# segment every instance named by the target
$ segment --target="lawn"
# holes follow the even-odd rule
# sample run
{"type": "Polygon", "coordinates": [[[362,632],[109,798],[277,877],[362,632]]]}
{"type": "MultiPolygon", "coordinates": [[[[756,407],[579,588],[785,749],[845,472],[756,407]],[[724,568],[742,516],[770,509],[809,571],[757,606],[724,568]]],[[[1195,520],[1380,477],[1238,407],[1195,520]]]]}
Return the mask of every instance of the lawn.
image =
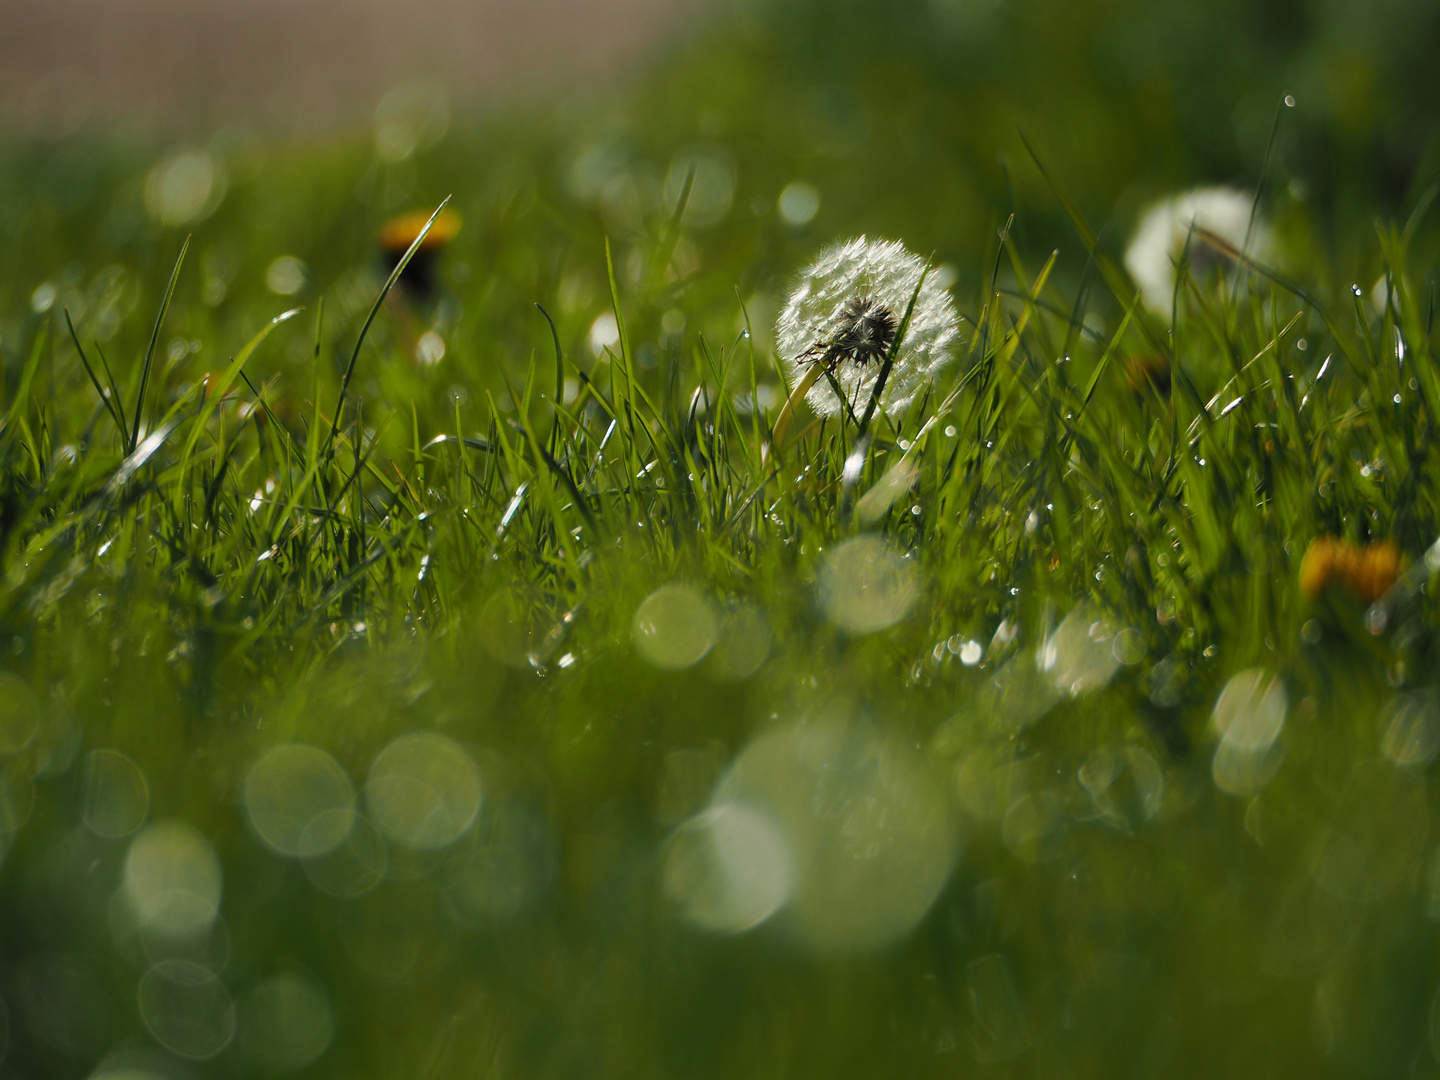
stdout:
{"type": "Polygon", "coordinates": [[[996,1076],[1435,1075],[1440,1054],[1440,872],[1429,804],[1440,733],[1434,573],[1440,570],[1440,370],[1433,333],[1439,235],[1434,5],[1400,5],[1363,20],[1326,6],[787,2],[739,7],[604,94],[443,116],[423,83],[386,98],[372,128],[304,143],[234,127],[169,141],[96,129],[0,145],[0,912],[3,1069],[16,1077],[383,1076],[996,1076]]]}

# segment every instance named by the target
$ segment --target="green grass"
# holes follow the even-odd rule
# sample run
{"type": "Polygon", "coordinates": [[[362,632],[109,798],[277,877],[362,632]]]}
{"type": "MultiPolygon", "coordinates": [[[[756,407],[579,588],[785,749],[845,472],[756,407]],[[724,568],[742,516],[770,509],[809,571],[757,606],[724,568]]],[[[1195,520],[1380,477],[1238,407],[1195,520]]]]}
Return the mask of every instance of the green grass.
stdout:
{"type": "MultiPolygon", "coordinates": [[[[703,39],[623,100],[487,120],[398,165],[375,162],[364,140],[211,148],[230,178],[219,209],[188,232],[145,216],[146,148],[98,137],[69,151],[88,162],[88,196],[72,207],[44,186],[52,150],[15,146],[2,155],[18,196],[1,206],[0,636],[10,677],[0,711],[7,857],[0,875],[0,981],[15,1075],[244,1075],[276,1074],[308,1036],[325,1048],[305,1076],[1430,1075],[1436,1071],[1432,769],[1381,756],[1395,702],[1408,701],[1433,739],[1437,609],[1422,559],[1440,534],[1440,372],[1433,334],[1436,235],[1421,167],[1373,228],[1337,195],[1331,217],[1304,197],[1286,142],[1244,164],[1281,241],[1277,262],[1182,272],[1172,323],[1140,309],[1119,261],[1135,192],[1188,174],[1129,174],[1135,117],[1105,113],[1090,128],[1116,148],[1070,153],[1046,120],[1027,128],[1035,159],[1007,125],[1037,106],[990,105],[967,138],[1008,160],[993,173],[924,116],[985,92],[922,71],[911,86],[896,72],[928,47],[903,38],[853,81],[864,122],[824,136],[872,140],[848,159],[795,142],[815,120],[801,53],[762,24],[733,39],[703,39]],[[955,364],[910,413],[857,426],[800,415],[781,451],[768,444],[786,390],[769,336],[789,281],[821,244],[863,230],[894,234],[947,268],[964,322],[955,364]],[[385,880],[342,898],[330,862],[281,858],[262,842],[245,783],[266,750],[291,741],[322,747],[352,779],[371,818],[389,820],[371,765],[398,736],[438,731],[462,747],[484,786],[478,819],[449,847],[388,841],[385,880]],[[675,897],[689,821],[738,759],[730,785],[756,784],[817,820],[815,924],[790,911],[733,936],[696,927],[675,897]],[[123,790],[103,784],[101,749],[119,750],[148,780],[148,820],[189,822],[224,868],[218,922],[192,937],[137,933],[122,882],[140,877],[123,790]],[[1277,677],[1289,700],[1278,773],[1242,798],[1217,787],[1212,709],[1228,679],[1256,666],[1277,677]],[[1343,587],[1303,597],[1299,561],[1316,535],[1397,542],[1413,570],[1382,628],[1343,587]],[[864,535],[882,540],[893,579],[919,584],[905,618],[873,633],[848,632],[826,615],[836,550],[864,535]],[[427,297],[372,248],[387,215],[449,197],[465,219],[427,297]],[[1033,671],[1046,642],[1102,667],[1067,631],[1125,632],[1124,662],[1096,688],[1063,695],[1033,671]],[[663,182],[693,145],[727,147],[737,177],[727,217],[695,226],[699,182],[663,182]],[[292,1002],[276,1027],[253,995],[263,979],[296,970],[324,991],[330,1027],[292,1002]],[[823,209],[807,228],[779,221],[774,197],[793,178],[817,184],[823,209]],[[239,1033],[201,1065],[164,1052],[225,1032],[233,998],[239,1033]],[[715,644],[695,665],[667,671],[646,659],[698,636],[715,644]],[[304,260],[305,283],[283,298],[264,285],[280,254],[304,260]],[[618,161],[603,199],[578,165],[599,147],[618,161]],[[767,767],[755,763],[798,725],[817,739],[767,767]],[[906,890],[939,866],[938,896],[906,917],[906,890]],[[1125,378],[1141,357],[1166,359],[1169,387],[1125,378]],[[619,340],[597,358],[588,337],[609,311],[619,340]],[[447,342],[434,366],[415,360],[426,330],[447,342]],[[861,946],[859,925],[895,927],[882,945],[861,946]],[[1383,311],[1370,298],[1379,275],[1392,283],[1383,311]],[[670,608],[641,607],[669,582],[670,608]]],[[[204,844],[172,852],[181,902],[204,894],[204,844]]],[[[1229,154],[1179,124],[1175,142],[1206,162],[1229,154]]],[[[427,781],[452,797],[464,785],[442,769],[427,781]]]]}

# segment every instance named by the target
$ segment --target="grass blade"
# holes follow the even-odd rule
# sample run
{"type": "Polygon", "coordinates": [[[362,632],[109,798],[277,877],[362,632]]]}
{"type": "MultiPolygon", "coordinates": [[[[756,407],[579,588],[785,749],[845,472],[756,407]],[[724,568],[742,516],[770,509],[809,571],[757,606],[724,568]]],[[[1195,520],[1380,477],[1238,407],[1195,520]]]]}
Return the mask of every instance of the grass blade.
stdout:
{"type": "Polygon", "coordinates": [[[404,270],[418,250],[452,196],[447,196],[434,211],[395,266],[368,312],[359,334],[343,378],[330,431],[321,455],[328,456],[331,450],[341,422],[345,402],[362,347],[371,326],[386,298],[404,270]]]}
{"type": "Polygon", "coordinates": [[[63,311],[68,330],[85,370],[107,411],[115,422],[123,443],[126,437],[126,426],[124,417],[117,411],[117,403],[113,400],[110,392],[102,386],[92,367],[80,343],[67,305],[63,311]]]}
{"type": "Polygon", "coordinates": [[[141,369],[139,385],[135,401],[133,427],[126,451],[132,453],[136,450],[141,429],[143,408],[158,338],[174,294],[180,272],[192,237],[187,236],[175,263],[152,332],[141,369]]]}

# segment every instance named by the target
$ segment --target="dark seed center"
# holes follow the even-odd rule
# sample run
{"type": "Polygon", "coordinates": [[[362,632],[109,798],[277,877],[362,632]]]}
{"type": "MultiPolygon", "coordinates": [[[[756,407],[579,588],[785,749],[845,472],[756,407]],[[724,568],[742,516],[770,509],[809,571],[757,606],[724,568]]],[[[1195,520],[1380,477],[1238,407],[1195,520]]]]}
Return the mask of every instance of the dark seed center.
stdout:
{"type": "Polygon", "coordinates": [[[883,359],[895,337],[896,321],[889,309],[874,299],[857,295],[848,301],[842,311],[842,325],[829,341],[817,343],[806,352],[803,358],[832,368],[847,360],[862,366],[883,359]]]}

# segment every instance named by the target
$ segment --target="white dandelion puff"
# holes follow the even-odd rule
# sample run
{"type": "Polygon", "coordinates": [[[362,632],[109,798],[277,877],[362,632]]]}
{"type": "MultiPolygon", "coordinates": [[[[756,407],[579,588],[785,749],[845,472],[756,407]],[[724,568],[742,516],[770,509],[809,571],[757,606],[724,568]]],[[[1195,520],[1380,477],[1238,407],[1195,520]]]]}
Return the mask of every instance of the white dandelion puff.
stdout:
{"type": "MultiPolygon", "coordinates": [[[[891,416],[905,411],[950,359],[952,346],[959,333],[954,303],[935,274],[921,280],[926,263],[897,241],[872,241],[863,236],[828,248],[801,275],[776,324],[776,344],[791,384],[819,416],[834,416],[848,409],[862,416],[918,285],[913,313],[885,384],[880,405],[891,416]],[[826,375],[831,375],[846,400],[842,403],[826,375]]],[[[776,442],[783,440],[783,427],[777,419],[776,442]]]]}
{"type": "Polygon", "coordinates": [[[1191,239],[1192,227],[1208,231],[1248,255],[1265,258],[1270,254],[1271,238],[1268,227],[1258,219],[1251,225],[1253,195],[1233,188],[1211,186],[1174,195],[1150,206],[1142,215],[1125,255],[1125,264],[1142,295],[1145,305],[1163,315],[1171,310],[1177,265],[1189,241],[1191,268],[1198,273],[1217,258],[1217,252],[1198,237],[1191,239]]]}

